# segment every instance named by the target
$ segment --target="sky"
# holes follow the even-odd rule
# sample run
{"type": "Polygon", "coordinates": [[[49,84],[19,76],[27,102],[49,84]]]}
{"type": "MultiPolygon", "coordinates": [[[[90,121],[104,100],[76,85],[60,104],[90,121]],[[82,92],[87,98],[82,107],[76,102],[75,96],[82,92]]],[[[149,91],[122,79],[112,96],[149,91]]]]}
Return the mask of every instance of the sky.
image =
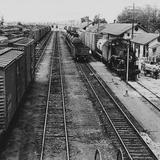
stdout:
{"type": "Polygon", "coordinates": [[[160,9],[160,0],[0,0],[0,16],[3,16],[5,21],[10,21],[31,22],[49,22],[75,20],[80,20],[80,18],[85,16],[89,16],[91,20],[93,19],[94,15],[99,14],[100,14],[100,17],[104,18],[109,22],[113,22],[113,20],[117,18],[118,14],[120,14],[124,8],[124,7],[133,5],[133,3],[137,6],[141,7],[147,4],[156,7],[160,9]]]}

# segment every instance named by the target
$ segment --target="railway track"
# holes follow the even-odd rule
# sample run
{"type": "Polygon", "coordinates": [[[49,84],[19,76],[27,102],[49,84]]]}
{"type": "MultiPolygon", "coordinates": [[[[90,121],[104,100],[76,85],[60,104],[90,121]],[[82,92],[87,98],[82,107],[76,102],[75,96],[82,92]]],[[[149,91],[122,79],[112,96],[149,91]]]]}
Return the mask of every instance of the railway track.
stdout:
{"type": "Polygon", "coordinates": [[[40,160],[42,160],[46,159],[52,155],[51,159],[52,158],[58,154],[60,159],[64,159],[68,160],[70,159],[69,150],[68,134],[67,127],[66,116],[65,99],[63,81],[61,61],[60,46],[59,37],[58,32],[55,32],[54,43],[53,50],[53,54],[51,60],[51,65],[49,81],[49,88],[48,92],[47,105],[45,115],[45,120],[43,129],[42,144],[41,149],[40,160]]]}
{"type": "Polygon", "coordinates": [[[39,63],[41,60],[43,56],[46,49],[48,43],[49,43],[52,36],[52,32],[50,32],[45,36],[47,37],[43,38],[39,45],[38,49],[36,49],[35,53],[36,51],[35,56],[36,54],[35,59],[36,62],[35,69],[37,69],[37,67],[39,64],[39,63]]]}
{"type": "Polygon", "coordinates": [[[139,82],[135,82],[136,84],[136,86],[134,87],[129,83],[128,83],[131,87],[132,88],[137,92],[145,99],[155,108],[159,111],[160,111],[159,102],[160,104],[160,97],[158,96],[153,92],[149,89],[144,86],[144,85],[139,82]],[[139,89],[137,89],[138,86],[139,89]]]}
{"type": "Polygon", "coordinates": [[[149,89],[139,82],[137,80],[137,83],[150,92],[158,98],[160,99],[160,96],[159,96],[149,89]]]}
{"type": "Polygon", "coordinates": [[[104,126],[108,127],[107,128],[107,131],[114,143],[117,147],[122,149],[123,155],[125,160],[143,160],[157,160],[157,158],[140,136],[139,133],[133,124],[122,110],[118,103],[111,94],[110,94],[105,85],[100,78],[96,75],[91,67],[87,64],[78,64],[78,68],[81,70],[83,77],[84,77],[95,96],[101,107],[101,109],[99,109],[99,112],[103,118],[104,126]]]}

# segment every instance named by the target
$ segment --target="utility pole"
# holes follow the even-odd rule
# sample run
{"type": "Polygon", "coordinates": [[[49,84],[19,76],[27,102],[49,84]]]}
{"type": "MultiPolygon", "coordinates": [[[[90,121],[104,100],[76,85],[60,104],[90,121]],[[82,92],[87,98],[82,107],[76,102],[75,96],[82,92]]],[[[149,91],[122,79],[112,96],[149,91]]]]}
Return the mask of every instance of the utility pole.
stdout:
{"type": "Polygon", "coordinates": [[[4,21],[4,17],[2,15],[1,20],[1,24],[3,27],[4,21]]]}
{"type": "MultiPolygon", "coordinates": [[[[129,60],[130,46],[130,41],[129,39],[127,46],[127,60],[126,73],[126,82],[128,82],[129,76],[129,60]]],[[[131,39],[133,39],[134,31],[134,14],[135,6],[133,2],[132,16],[132,32],[131,39]]]]}
{"type": "Polygon", "coordinates": [[[127,64],[126,69],[126,81],[128,84],[129,74],[129,55],[130,49],[129,51],[130,46],[130,42],[128,42],[127,47],[127,62],[126,66],[127,64]]]}
{"type": "Polygon", "coordinates": [[[97,32],[99,32],[100,19],[100,14],[98,14],[98,25],[97,32]]]}
{"type": "Polygon", "coordinates": [[[132,17],[132,38],[133,40],[134,28],[134,14],[135,6],[133,2],[133,4],[132,17]]]}

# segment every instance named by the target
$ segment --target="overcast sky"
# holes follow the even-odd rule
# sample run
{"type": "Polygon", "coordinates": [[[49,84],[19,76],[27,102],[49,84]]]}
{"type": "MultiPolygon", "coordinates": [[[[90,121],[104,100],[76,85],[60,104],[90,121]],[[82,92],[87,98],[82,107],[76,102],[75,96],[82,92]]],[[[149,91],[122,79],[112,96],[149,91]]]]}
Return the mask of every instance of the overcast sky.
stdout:
{"type": "Polygon", "coordinates": [[[77,19],[77,20],[84,16],[89,16],[91,20],[92,18],[93,20],[94,15],[100,13],[100,16],[105,18],[109,22],[113,22],[113,20],[117,18],[118,14],[127,6],[133,4],[134,1],[136,7],[137,6],[142,6],[148,4],[149,4],[156,7],[160,9],[160,0],[0,0],[0,16],[3,15],[5,20],[8,21],[34,22],[46,22],[59,21],[77,19]]]}

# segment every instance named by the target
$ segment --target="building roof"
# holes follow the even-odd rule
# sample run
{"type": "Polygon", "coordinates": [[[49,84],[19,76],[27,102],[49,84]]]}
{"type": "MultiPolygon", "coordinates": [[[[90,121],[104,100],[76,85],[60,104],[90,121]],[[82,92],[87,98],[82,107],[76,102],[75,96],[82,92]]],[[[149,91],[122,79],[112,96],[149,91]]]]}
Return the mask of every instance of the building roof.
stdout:
{"type": "MultiPolygon", "coordinates": [[[[101,31],[101,33],[106,34],[116,35],[117,36],[122,34],[132,28],[132,24],[128,23],[113,23],[109,24],[106,24],[105,28],[101,31]]],[[[134,24],[134,26],[137,26],[137,24],[134,24]]]]}
{"type": "Polygon", "coordinates": [[[97,32],[98,29],[100,33],[103,29],[105,29],[108,24],[106,23],[100,23],[99,26],[99,30],[98,28],[98,24],[92,25],[89,26],[86,31],[91,32],[97,32]]]}
{"type": "MultiPolygon", "coordinates": [[[[106,34],[116,35],[117,36],[122,34],[132,28],[132,24],[126,23],[109,23],[111,24],[104,23],[100,23],[99,26],[99,33],[106,34]]],[[[91,32],[97,32],[98,28],[98,24],[93,25],[95,26],[90,25],[87,29],[86,31],[91,32]]],[[[134,26],[137,26],[137,24],[134,24],[134,26]]]]}
{"type": "Polygon", "coordinates": [[[132,42],[144,45],[149,43],[159,37],[159,34],[149,33],[141,33],[136,35],[135,35],[131,41],[132,42]]]}
{"type": "Polygon", "coordinates": [[[3,68],[4,68],[13,62],[24,53],[21,51],[15,50],[10,48],[6,48],[2,50],[0,50],[0,67],[3,68]]]}

